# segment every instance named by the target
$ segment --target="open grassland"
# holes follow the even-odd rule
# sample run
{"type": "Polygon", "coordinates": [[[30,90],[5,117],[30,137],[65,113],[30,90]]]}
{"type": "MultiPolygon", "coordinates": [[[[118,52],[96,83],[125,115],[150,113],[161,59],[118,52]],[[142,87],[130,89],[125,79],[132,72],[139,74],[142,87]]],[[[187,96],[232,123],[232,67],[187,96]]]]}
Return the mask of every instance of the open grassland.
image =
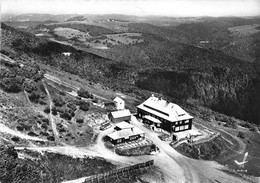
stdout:
{"type": "MultiPolygon", "coordinates": [[[[100,36],[92,36],[87,32],[82,32],[76,29],[68,28],[64,26],[65,27],[59,27],[54,29],[53,34],[54,34],[53,39],[64,41],[68,41],[74,45],[76,46],[80,46],[80,45],[86,48],[109,49],[107,48],[117,45],[129,45],[136,44],[140,43],[144,41],[142,38],[142,34],[138,33],[121,33],[107,34],[103,34],[100,36]]],[[[45,35],[44,31],[42,34],[45,35]]]]}
{"type": "Polygon", "coordinates": [[[228,28],[228,30],[233,34],[231,35],[241,37],[248,36],[249,36],[256,33],[260,31],[260,25],[258,24],[255,24],[251,25],[244,25],[233,27],[228,28]]]}
{"type": "Polygon", "coordinates": [[[54,33],[59,36],[64,37],[67,39],[79,38],[77,39],[81,41],[82,41],[86,39],[90,38],[92,37],[88,34],[90,33],[82,32],[80,31],[75,29],[69,28],[68,28],[59,27],[54,29],[54,33]]]}

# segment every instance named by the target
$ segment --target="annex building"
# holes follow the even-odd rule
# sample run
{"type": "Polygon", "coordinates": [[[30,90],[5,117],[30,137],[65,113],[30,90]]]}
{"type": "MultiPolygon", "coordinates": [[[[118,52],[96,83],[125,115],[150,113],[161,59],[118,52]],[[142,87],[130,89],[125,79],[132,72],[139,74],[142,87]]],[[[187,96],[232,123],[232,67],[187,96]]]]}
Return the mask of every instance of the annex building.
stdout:
{"type": "Polygon", "coordinates": [[[161,129],[166,131],[170,133],[188,130],[192,129],[192,121],[193,117],[190,115],[178,105],[167,101],[161,98],[158,98],[153,95],[145,101],[139,105],[137,107],[137,117],[143,119],[143,123],[146,123],[150,125],[153,130],[159,130],[161,129]]]}
{"type": "Polygon", "coordinates": [[[114,123],[125,121],[131,121],[131,115],[132,115],[130,111],[128,109],[124,109],[124,110],[115,111],[111,112],[108,114],[108,118],[114,123]]]}
{"type": "Polygon", "coordinates": [[[144,139],[145,137],[145,133],[141,130],[139,128],[135,127],[132,125],[126,122],[122,122],[117,124],[116,125],[114,129],[116,130],[114,132],[108,135],[107,135],[109,139],[110,142],[115,145],[123,143],[128,142],[134,141],[140,139],[144,139]]]}

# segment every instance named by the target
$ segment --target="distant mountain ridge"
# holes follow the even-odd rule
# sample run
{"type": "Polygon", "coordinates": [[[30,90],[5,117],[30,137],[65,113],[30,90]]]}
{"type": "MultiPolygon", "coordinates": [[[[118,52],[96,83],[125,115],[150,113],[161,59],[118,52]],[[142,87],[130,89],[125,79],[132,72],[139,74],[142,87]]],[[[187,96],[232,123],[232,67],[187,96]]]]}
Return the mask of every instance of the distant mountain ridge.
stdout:
{"type": "Polygon", "coordinates": [[[165,37],[159,35],[146,33],[143,34],[144,42],[133,45],[119,45],[107,50],[92,50],[93,54],[77,50],[72,47],[63,45],[40,39],[30,34],[15,30],[7,26],[2,26],[2,39],[6,39],[5,43],[1,51],[22,59],[25,58],[36,60],[41,63],[78,75],[88,80],[101,83],[111,88],[133,95],[141,95],[146,90],[156,92],[184,102],[195,101],[194,106],[197,103],[226,114],[257,123],[260,118],[260,79],[260,65],[256,63],[249,63],[227,55],[223,52],[210,49],[204,49],[170,40],[165,37]],[[72,56],[68,58],[62,58],[61,52],[71,52],[72,56]],[[24,35],[23,41],[19,38],[24,35]],[[13,53],[9,50],[16,50],[13,53]]]}
{"type": "Polygon", "coordinates": [[[30,13],[32,14],[27,14],[15,15],[7,17],[5,15],[1,21],[19,22],[28,21],[41,21],[41,22],[50,20],[55,21],[63,21],[67,19],[71,18],[75,16],[77,16],[77,14],[66,14],[58,15],[48,14],[44,14],[30,13]]]}

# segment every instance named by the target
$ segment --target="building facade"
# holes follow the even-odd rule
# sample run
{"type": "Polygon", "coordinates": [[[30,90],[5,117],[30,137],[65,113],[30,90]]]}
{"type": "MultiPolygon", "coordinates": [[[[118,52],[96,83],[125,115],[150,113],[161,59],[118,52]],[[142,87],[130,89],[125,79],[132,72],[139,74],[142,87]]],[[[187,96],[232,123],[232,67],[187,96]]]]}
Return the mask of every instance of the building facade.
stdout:
{"type": "Polygon", "coordinates": [[[140,129],[135,127],[130,124],[125,122],[121,122],[116,125],[114,129],[115,129],[115,131],[107,136],[108,136],[110,142],[115,145],[128,142],[134,141],[140,139],[144,139],[145,137],[145,133],[141,130],[140,129]]]}
{"type": "Polygon", "coordinates": [[[114,123],[125,121],[131,121],[131,113],[128,109],[124,109],[126,110],[114,111],[108,114],[108,118],[114,123]]]}
{"type": "Polygon", "coordinates": [[[113,101],[116,109],[119,110],[124,110],[125,108],[125,101],[119,97],[116,97],[113,101]]]}
{"type": "Polygon", "coordinates": [[[148,123],[149,125],[153,125],[157,128],[160,128],[170,133],[178,132],[192,129],[192,123],[193,117],[190,115],[179,106],[176,104],[167,101],[161,98],[158,98],[152,95],[151,97],[141,104],[137,106],[137,117],[143,119],[143,123],[148,123]]]}

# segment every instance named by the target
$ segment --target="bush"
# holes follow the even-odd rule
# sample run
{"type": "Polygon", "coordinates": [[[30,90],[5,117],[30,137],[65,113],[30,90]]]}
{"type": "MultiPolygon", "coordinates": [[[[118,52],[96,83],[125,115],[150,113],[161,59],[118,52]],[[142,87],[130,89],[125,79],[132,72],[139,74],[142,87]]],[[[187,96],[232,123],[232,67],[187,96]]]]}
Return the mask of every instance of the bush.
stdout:
{"type": "Polygon", "coordinates": [[[31,131],[27,133],[29,134],[27,135],[32,136],[40,136],[34,132],[31,131]]]}
{"type": "Polygon", "coordinates": [[[90,98],[93,99],[94,98],[93,94],[86,90],[82,88],[81,87],[79,91],[77,91],[78,96],[86,98],[90,98]]]}
{"type": "Polygon", "coordinates": [[[20,140],[19,137],[15,137],[17,136],[11,138],[11,140],[15,142],[18,142],[20,140]]]}
{"type": "Polygon", "coordinates": [[[67,94],[63,91],[58,92],[61,93],[59,94],[65,96],[67,94]]]}
{"type": "Polygon", "coordinates": [[[84,123],[84,119],[77,119],[76,122],[79,123],[84,123]]]}
{"type": "Polygon", "coordinates": [[[19,131],[23,131],[25,129],[21,126],[17,126],[16,129],[19,131]]]}
{"type": "Polygon", "coordinates": [[[232,129],[237,129],[238,126],[236,120],[233,118],[228,118],[224,121],[226,122],[224,126],[227,127],[234,128],[232,129]]]}
{"type": "Polygon", "coordinates": [[[43,118],[42,121],[47,124],[49,125],[49,119],[47,118],[43,118]]]}
{"type": "Polygon", "coordinates": [[[7,91],[8,92],[16,93],[22,91],[23,86],[22,88],[23,83],[22,78],[18,77],[15,77],[11,78],[4,78],[0,80],[1,81],[0,83],[0,87],[4,89],[3,90],[7,91]]]}
{"type": "Polygon", "coordinates": [[[256,127],[252,125],[253,126],[249,128],[250,131],[255,132],[257,131],[257,127],[256,127]]]}
{"type": "Polygon", "coordinates": [[[81,101],[79,105],[81,110],[86,111],[90,110],[89,109],[90,104],[83,101],[81,101]]]}
{"type": "Polygon", "coordinates": [[[253,132],[257,131],[256,126],[255,126],[252,124],[248,122],[244,122],[239,125],[246,128],[247,128],[251,131],[255,131],[253,132]]]}
{"type": "Polygon", "coordinates": [[[62,110],[61,114],[60,112],[60,117],[67,120],[71,120],[74,115],[75,117],[75,113],[70,109],[66,108],[65,110],[62,110]]]}
{"type": "Polygon", "coordinates": [[[37,90],[37,86],[35,82],[31,80],[26,80],[24,83],[24,90],[29,93],[33,92],[33,91],[37,90]]]}
{"type": "Polygon", "coordinates": [[[245,134],[243,132],[239,131],[237,137],[244,139],[245,139],[245,134]]]}
{"type": "Polygon", "coordinates": [[[60,96],[56,96],[53,98],[53,102],[56,107],[60,107],[64,105],[65,103],[65,102],[60,96]]]}
{"type": "Polygon", "coordinates": [[[48,106],[44,108],[44,112],[47,114],[51,113],[50,112],[50,108],[48,106]]]}
{"type": "Polygon", "coordinates": [[[46,138],[50,141],[55,141],[55,140],[54,136],[49,136],[46,138]]]}
{"type": "Polygon", "coordinates": [[[57,109],[54,105],[52,108],[52,113],[53,115],[57,115],[57,109]]]}

